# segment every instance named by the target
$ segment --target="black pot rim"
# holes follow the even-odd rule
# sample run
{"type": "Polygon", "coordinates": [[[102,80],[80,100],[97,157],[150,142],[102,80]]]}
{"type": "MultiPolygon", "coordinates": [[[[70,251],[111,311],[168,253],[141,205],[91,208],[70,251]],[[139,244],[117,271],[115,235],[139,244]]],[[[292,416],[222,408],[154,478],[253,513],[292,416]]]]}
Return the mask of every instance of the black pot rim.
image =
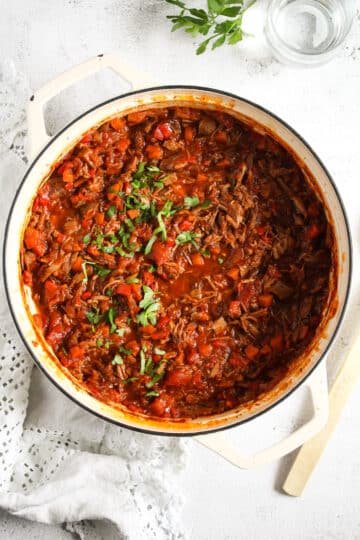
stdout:
{"type": "MultiPolygon", "coordinates": [[[[27,170],[17,190],[8,215],[4,232],[3,255],[3,270],[5,291],[9,308],[16,328],[27,350],[35,363],[52,383],[65,395],[81,408],[103,420],[120,427],[151,435],[179,437],[190,437],[218,432],[237,427],[255,419],[268,412],[281,403],[302,385],[319,365],[326,355],[334,341],[342,324],[348,303],[351,285],[353,268],[352,241],[349,223],[344,204],[334,181],[327,168],[314,150],[295,129],[277,115],[266,108],[250,100],[229,92],[213,88],[194,85],[164,85],[131,91],[114,97],[98,104],[76,117],[56,134],[37,155],[27,170]],[[93,111],[120,99],[152,91],[166,91],[169,90],[197,90],[235,99],[248,104],[267,114],[283,125],[301,141],[314,157],[323,169],[334,190],[341,208],[347,233],[349,265],[349,276],[344,300],[336,327],[330,338],[324,351],[316,363],[296,384],[264,410],[258,412],[249,418],[241,419],[231,424],[193,432],[164,432],[160,430],[154,430],[128,425],[117,420],[111,419],[81,403],[73,396],[68,393],[46,370],[31,349],[17,319],[10,295],[6,270],[5,259],[8,242],[8,231],[12,217],[15,204],[22,188],[28,176],[35,165],[50,146],[65,132],[74,124],[93,111]]],[[[33,95],[30,100],[34,99],[33,95]]]]}

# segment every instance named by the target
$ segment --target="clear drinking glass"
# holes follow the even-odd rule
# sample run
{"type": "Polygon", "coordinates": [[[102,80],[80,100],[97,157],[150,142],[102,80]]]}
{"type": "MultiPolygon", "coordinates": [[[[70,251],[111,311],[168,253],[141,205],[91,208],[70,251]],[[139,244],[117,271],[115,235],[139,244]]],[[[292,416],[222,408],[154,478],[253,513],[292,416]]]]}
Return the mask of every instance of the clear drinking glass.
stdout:
{"type": "Polygon", "coordinates": [[[265,28],[266,38],[276,57],[282,61],[301,65],[312,66],[327,62],[336,54],[338,48],[344,40],[350,29],[355,13],[355,0],[270,0],[268,7],[265,28]]]}

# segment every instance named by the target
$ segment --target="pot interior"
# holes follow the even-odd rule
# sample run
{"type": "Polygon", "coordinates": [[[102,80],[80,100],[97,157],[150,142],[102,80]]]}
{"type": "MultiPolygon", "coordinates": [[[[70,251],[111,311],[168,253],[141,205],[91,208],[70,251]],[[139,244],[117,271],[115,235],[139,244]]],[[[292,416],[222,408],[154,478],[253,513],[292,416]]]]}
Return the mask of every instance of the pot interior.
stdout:
{"type": "Polygon", "coordinates": [[[90,411],[107,420],[126,426],[151,432],[169,434],[186,434],[203,433],[245,422],[270,408],[284,398],[306,378],[316,366],[327,350],[341,321],[348,293],[350,279],[351,253],[349,232],[343,208],[335,187],[327,172],[314,153],[296,133],[279,119],[260,107],[247,101],[222,92],[192,87],[165,87],[132,93],[116,98],[96,107],[73,122],[55,137],[39,155],[29,169],[19,189],[9,217],[4,252],[4,266],[7,292],[12,313],[20,333],[34,359],[52,381],[71,398],[90,411]],[[167,107],[171,105],[186,106],[222,110],[258,130],[271,134],[291,152],[323,202],[328,219],[332,224],[335,238],[334,263],[330,279],[330,293],[320,326],[310,347],[294,361],[288,374],[269,392],[255,401],[219,415],[182,421],[154,419],[131,413],[123,408],[100,402],[90,395],[66,372],[32,322],[32,315],[37,311],[28,287],[23,290],[20,278],[20,249],[24,229],[37,189],[51,171],[53,164],[73,147],[84,133],[112,117],[126,114],[135,110],[158,107],[167,107]]]}

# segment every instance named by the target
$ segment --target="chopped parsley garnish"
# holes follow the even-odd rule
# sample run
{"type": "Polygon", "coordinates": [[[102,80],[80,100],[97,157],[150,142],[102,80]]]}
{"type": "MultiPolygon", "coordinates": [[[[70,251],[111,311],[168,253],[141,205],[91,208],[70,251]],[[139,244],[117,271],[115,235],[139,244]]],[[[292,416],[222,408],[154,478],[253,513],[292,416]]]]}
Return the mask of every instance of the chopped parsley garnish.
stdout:
{"type": "Polygon", "coordinates": [[[154,349],[154,353],[158,355],[164,355],[165,353],[165,351],[160,349],[156,347],[154,349]]]}
{"type": "Polygon", "coordinates": [[[127,384],[134,381],[138,380],[138,377],[130,377],[128,378],[123,380],[122,383],[123,384],[127,384]]]}
{"type": "Polygon", "coordinates": [[[147,269],[148,272],[153,273],[156,271],[156,267],[152,265],[147,269]]]}
{"type": "Polygon", "coordinates": [[[101,267],[95,263],[91,261],[83,261],[82,266],[81,264],[83,275],[84,273],[84,277],[82,281],[83,285],[88,283],[88,275],[86,265],[90,265],[94,267],[95,272],[101,277],[104,277],[111,273],[111,269],[106,269],[101,267]]]}
{"type": "Polygon", "coordinates": [[[117,209],[118,208],[114,205],[113,205],[107,210],[106,214],[108,218],[109,217],[110,220],[116,213],[117,209]]]}
{"type": "Polygon", "coordinates": [[[139,306],[142,310],[137,316],[137,322],[143,326],[147,326],[149,324],[155,326],[157,321],[156,313],[160,308],[160,304],[156,298],[154,298],[154,292],[149,286],[143,285],[142,287],[144,295],[142,300],[140,301],[139,306]]]}
{"type": "Polygon", "coordinates": [[[147,383],[145,384],[146,388],[152,388],[157,382],[163,378],[165,374],[165,370],[159,373],[156,373],[152,379],[147,383]]]}
{"type": "Polygon", "coordinates": [[[204,256],[206,257],[210,257],[211,256],[211,252],[207,249],[205,250],[201,250],[200,253],[204,256]]]}
{"type": "Polygon", "coordinates": [[[178,244],[192,243],[196,249],[200,249],[196,241],[194,240],[199,236],[191,231],[184,231],[177,236],[176,240],[176,244],[180,245],[178,244]]]}
{"type": "Polygon", "coordinates": [[[218,263],[221,264],[225,263],[224,262],[224,259],[220,257],[218,259],[218,263]]]}
{"type": "Polygon", "coordinates": [[[144,253],[146,255],[150,254],[153,245],[157,238],[157,236],[155,235],[153,235],[148,242],[145,248],[144,253]]]}
{"type": "Polygon", "coordinates": [[[158,397],[159,395],[159,393],[155,391],[149,391],[151,392],[147,392],[145,395],[145,397],[158,397]]]}
{"type": "Polygon", "coordinates": [[[133,351],[130,349],[126,349],[125,347],[121,346],[120,345],[119,350],[120,352],[126,355],[133,354],[133,351]]]}
{"type": "Polygon", "coordinates": [[[136,277],[131,277],[126,280],[127,285],[128,284],[139,283],[140,280],[136,277]]]}
{"type": "Polygon", "coordinates": [[[86,317],[92,326],[96,325],[97,324],[103,319],[104,315],[100,313],[99,309],[97,307],[95,311],[91,311],[86,313],[86,317]]]}
{"type": "Polygon", "coordinates": [[[205,200],[200,207],[201,209],[205,209],[209,207],[212,203],[212,201],[210,200],[205,200]]]}
{"type": "Polygon", "coordinates": [[[83,242],[85,245],[89,244],[91,236],[90,232],[89,234],[85,235],[83,238],[83,242]]]}
{"type": "Polygon", "coordinates": [[[100,277],[104,277],[110,274],[111,272],[111,270],[110,269],[106,269],[98,267],[100,268],[97,269],[97,273],[100,277]]]}
{"type": "Polygon", "coordinates": [[[144,375],[145,372],[146,362],[145,352],[142,347],[142,349],[140,351],[140,374],[143,375],[144,375]]]}
{"type": "Polygon", "coordinates": [[[105,295],[111,297],[113,294],[113,289],[109,288],[109,290],[108,288],[105,294],[107,294],[105,295]]]}
{"type": "Polygon", "coordinates": [[[184,198],[184,204],[185,208],[192,208],[198,206],[200,202],[199,198],[195,196],[188,196],[184,198]]]}
{"type": "Polygon", "coordinates": [[[102,347],[103,343],[102,339],[97,339],[96,342],[97,347],[100,347],[98,348],[102,347]]]}
{"type": "Polygon", "coordinates": [[[123,328],[117,328],[115,332],[118,336],[123,337],[125,333],[125,328],[121,327],[123,328]]]}
{"type": "Polygon", "coordinates": [[[115,314],[114,309],[115,308],[110,308],[107,313],[107,317],[110,324],[110,333],[114,333],[116,331],[117,327],[114,321],[115,314]]]}
{"type": "Polygon", "coordinates": [[[123,363],[123,359],[120,354],[115,354],[114,359],[113,357],[112,364],[115,365],[123,365],[124,361],[123,363]]]}

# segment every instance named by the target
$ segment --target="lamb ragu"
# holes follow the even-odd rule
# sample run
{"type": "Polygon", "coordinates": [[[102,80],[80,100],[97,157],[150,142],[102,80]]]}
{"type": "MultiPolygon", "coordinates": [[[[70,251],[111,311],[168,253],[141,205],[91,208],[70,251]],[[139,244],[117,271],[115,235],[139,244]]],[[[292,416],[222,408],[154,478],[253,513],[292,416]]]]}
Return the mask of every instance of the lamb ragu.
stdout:
{"type": "Polygon", "coordinates": [[[332,262],[333,233],[321,201],[294,157],[275,139],[223,112],[195,108],[169,107],[132,112],[122,117],[116,117],[87,133],[53,169],[38,191],[24,235],[22,258],[23,283],[30,287],[39,313],[33,318],[64,368],[94,397],[148,416],[178,419],[214,415],[250,402],[274,386],[313,340],[329,295],[329,279],[332,262]]]}

